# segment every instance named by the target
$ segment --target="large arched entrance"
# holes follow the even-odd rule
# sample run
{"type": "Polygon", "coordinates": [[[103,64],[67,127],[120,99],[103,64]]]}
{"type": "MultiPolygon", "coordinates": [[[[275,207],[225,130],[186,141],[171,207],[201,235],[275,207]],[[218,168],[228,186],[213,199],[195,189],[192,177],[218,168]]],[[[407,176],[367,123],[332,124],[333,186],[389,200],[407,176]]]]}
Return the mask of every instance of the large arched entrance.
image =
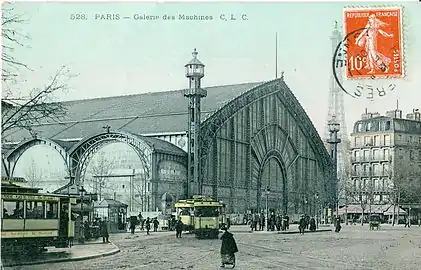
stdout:
{"type": "Polygon", "coordinates": [[[261,212],[266,206],[266,200],[269,209],[273,209],[278,212],[285,213],[287,212],[288,195],[287,190],[287,185],[286,183],[287,179],[284,164],[278,152],[276,151],[271,151],[261,166],[257,181],[258,183],[258,191],[256,200],[257,202],[257,211],[261,212]]]}

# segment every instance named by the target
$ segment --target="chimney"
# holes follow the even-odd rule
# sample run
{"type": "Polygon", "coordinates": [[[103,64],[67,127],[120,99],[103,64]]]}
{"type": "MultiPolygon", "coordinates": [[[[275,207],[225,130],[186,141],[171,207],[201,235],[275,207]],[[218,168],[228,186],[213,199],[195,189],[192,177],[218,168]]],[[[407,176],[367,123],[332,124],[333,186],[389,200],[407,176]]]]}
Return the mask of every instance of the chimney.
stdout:
{"type": "Polygon", "coordinates": [[[420,109],[413,109],[414,119],[416,121],[421,121],[421,114],[419,110],[420,109]]]}
{"type": "Polygon", "coordinates": [[[364,120],[380,116],[381,115],[377,112],[373,113],[369,112],[368,111],[366,107],[365,111],[366,112],[361,115],[361,119],[364,120]]]}
{"type": "Polygon", "coordinates": [[[402,119],[402,111],[398,109],[394,110],[388,111],[386,113],[387,118],[388,117],[402,119]]]}

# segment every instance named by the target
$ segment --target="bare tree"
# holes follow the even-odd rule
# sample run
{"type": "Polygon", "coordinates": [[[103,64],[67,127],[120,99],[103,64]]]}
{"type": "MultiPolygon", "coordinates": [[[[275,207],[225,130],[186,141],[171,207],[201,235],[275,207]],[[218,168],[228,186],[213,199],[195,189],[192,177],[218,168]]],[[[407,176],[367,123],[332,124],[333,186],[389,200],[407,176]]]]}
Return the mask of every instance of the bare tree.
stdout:
{"type": "Polygon", "coordinates": [[[105,152],[99,152],[94,158],[89,165],[89,172],[92,176],[91,181],[86,181],[89,187],[99,196],[99,200],[101,200],[108,187],[109,176],[112,174],[113,165],[113,161],[106,157],[105,152]]]}
{"type": "Polygon", "coordinates": [[[30,165],[28,168],[25,173],[25,179],[27,183],[30,187],[40,187],[40,186],[43,181],[44,176],[42,171],[41,169],[39,170],[37,169],[35,160],[32,157],[31,160],[30,165]]]}
{"type": "Polygon", "coordinates": [[[30,38],[19,29],[27,21],[22,14],[17,14],[11,3],[7,3],[2,5],[2,93],[2,117],[1,134],[3,143],[7,139],[7,135],[14,129],[27,129],[34,137],[36,135],[31,126],[45,122],[58,121],[66,114],[66,107],[61,103],[55,102],[57,93],[69,89],[68,80],[74,76],[70,73],[69,69],[64,66],[60,67],[44,86],[30,90],[24,90],[27,94],[23,94],[17,89],[21,89],[19,78],[19,74],[22,69],[32,71],[27,65],[15,57],[15,49],[18,47],[26,47],[25,44],[30,38]]]}
{"type": "Polygon", "coordinates": [[[415,204],[420,200],[419,195],[421,191],[421,181],[418,179],[421,179],[421,166],[417,164],[411,159],[413,157],[405,157],[401,155],[401,156],[392,163],[392,161],[390,158],[390,164],[393,164],[393,170],[390,168],[388,173],[390,181],[387,186],[387,190],[390,195],[389,201],[393,204],[393,208],[392,225],[394,225],[396,221],[396,214],[399,220],[399,209],[402,204],[415,204]]]}

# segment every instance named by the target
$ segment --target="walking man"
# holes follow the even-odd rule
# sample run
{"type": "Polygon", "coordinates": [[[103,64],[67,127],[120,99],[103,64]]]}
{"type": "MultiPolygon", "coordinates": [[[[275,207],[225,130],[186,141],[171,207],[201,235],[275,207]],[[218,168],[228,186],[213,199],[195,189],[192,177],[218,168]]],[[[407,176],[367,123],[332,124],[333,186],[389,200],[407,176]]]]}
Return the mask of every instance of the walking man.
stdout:
{"type": "Polygon", "coordinates": [[[146,224],[145,225],[147,233],[148,236],[150,233],[150,227],[151,229],[150,221],[149,217],[148,217],[145,222],[146,224]]]}
{"type": "Polygon", "coordinates": [[[183,227],[183,221],[182,223],[181,218],[180,216],[176,222],[175,226],[176,232],[176,238],[181,238],[182,231],[183,227]]]}
{"type": "Polygon", "coordinates": [[[107,218],[105,216],[104,219],[101,223],[101,235],[103,239],[103,243],[109,243],[109,239],[108,226],[107,218]]]}

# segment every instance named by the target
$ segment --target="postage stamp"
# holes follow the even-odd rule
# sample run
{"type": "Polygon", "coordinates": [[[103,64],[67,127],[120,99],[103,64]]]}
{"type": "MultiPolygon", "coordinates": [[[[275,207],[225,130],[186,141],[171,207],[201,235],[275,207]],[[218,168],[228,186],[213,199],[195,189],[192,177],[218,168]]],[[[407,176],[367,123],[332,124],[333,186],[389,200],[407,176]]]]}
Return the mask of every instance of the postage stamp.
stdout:
{"type": "Polygon", "coordinates": [[[352,33],[352,42],[347,42],[346,65],[347,66],[345,74],[348,79],[371,78],[395,78],[404,77],[402,26],[402,7],[383,7],[379,8],[344,8],[344,27],[345,35],[352,33]]]}

